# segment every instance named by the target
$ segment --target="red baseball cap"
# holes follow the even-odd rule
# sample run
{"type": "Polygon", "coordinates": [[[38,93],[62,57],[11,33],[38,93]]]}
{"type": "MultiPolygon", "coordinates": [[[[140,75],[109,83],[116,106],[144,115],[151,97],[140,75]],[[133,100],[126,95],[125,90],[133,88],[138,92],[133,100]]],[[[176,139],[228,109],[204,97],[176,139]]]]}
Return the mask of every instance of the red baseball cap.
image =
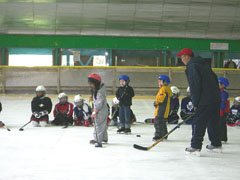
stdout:
{"type": "Polygon", "coordinates": [[[191,49],[189,48],[185,48],[181,50],[182,51],[176,54],[177,56],[186,55],[193,56],[193,53],[191,49]]]}

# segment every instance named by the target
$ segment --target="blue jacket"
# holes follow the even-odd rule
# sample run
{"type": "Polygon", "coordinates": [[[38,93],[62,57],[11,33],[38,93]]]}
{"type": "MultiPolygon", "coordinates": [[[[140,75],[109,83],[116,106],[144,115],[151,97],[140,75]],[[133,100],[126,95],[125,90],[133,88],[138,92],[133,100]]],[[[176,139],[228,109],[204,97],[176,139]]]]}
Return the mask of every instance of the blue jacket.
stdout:
{"type": "Polygon", "coordinates": [[[74,109],[74,113],[75,117],[80,118],[84,118],[85,115],[90,117],[91,113],[92,114],[90,106],[85,103],[84,103],[82,107],[79,107],[75,106],[74,109]]]}
{"type": "Polygon", "coordinates": [[[171,112],[176,112],[177,114],[180,105],[179,104],[179,98],[172,98],[171,96],[170,101],[170,112],[173,111],[171,112]]]}
{"type": "Polygon", "coordinates": [[[225,110],[227,103],[226,105],[226,101],[227,101],[229,97],[228,92],[224,89],[226,88],[222,88],[221,91],[221,101],[220,108],[223,112],[225,110]]]}
{"type": "Polygon", "coordinates": [[[194,112],[194,108],[192,103],[192,99],[190,97],[186,97],[182,99],[181,104],[181,111],[183,111],[185,113],[193,113],[194,112]]]}
{"type": "Polygon", "coordinates": [[[212,70],[210,66],[205,60],[198,56],[199,57],[192,57],[190,61],[188,62],[186,70],[186,73],[192,97],[193,104],[196,108],[197,107],[201,105],[207,105],[215,103],[220,103],[221,99],[220,94],[219,83],[216,75],[212,70]]]}

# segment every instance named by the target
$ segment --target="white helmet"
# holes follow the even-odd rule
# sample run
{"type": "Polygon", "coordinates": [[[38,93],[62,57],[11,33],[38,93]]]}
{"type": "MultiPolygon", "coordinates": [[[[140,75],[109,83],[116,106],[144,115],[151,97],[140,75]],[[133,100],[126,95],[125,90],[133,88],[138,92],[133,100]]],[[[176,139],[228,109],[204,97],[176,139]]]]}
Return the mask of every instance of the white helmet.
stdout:
{"type": "Polygon", "coordinates": [[[64,93],[60,93],[58,96],[58,99],[67,98],[68,98],[67,94],[63,92],[64,93]]]}
{"type": "Polygon", "coordinates": [[[180,92],[180,90],[175,86],[171,86],[171,90],[173,94],[179,94],[180,92]]]}
{"type": "Polygon", "coordinates": [[[43,86],[37,86],[36,91],[37,92],[46,92],[46,88],[43,86]]]}
{"type": "Polygon", "coordinates": [[[119,101],[116,96],[115,98],[114,96],[113,100],[113,104],[117,105],[118,103],[119,105],[119,101]]]}
{"type": "Polygon", "coordinates": [[[240,102],[240,96],[239,96],[235,98],[235,102],[236,100],[239,104],[240,102]]]}
{"type": "Polygon", "coordinates": [[[74,98],[74,103],[78,103],[79,102],[84,101],[84,100],[80,94],[78,96],[77,94],[74,98]]]}
{"type": "Polygon", "coordinates": [[[188,93],[190,93],[190,88],[189,85],[186,91],[188,93]]]}

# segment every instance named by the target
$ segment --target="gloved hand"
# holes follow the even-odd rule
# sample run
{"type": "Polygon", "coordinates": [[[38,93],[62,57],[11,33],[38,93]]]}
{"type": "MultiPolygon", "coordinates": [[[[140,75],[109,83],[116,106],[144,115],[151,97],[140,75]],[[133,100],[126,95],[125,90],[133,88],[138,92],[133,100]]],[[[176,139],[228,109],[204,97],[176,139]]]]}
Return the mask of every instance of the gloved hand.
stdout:
{"type": "Polygon", "coordinates": [[[98,112],[97,108],[96,110],[95,108],[94,111],[91,116],[92,118],[96,118],[95,117],[98,112]]]}
{"type": "Polygon", "coordinates": [[[33,114],[36,119],[37,117],[37,119],[41,117],[40,113],[36,112],[33,113],[33,114]]]}
{"type": "Polygon", "coordinates": [[[157,105],[155,101],[154,102],[153,104],[156,109],[157,105]]]}
{"type": "Polygon", "coordinates": [[[96,113],[94,111],[91,116],[91,118],[95,118],[96,113]]]}
{"type": "Polygon", "coordinates": [[[220,117],[223,117],[224,115],[224,114],[223,110],[220,110],[220,117]]]}
{"type": "Polygon", "coordinates": [[[6,126],[5,125],[1,120],[0,122],[0,127],[6,126]]]}
{"type": "Polygon", "coordinates": [[[47,110],[45,110],[43,111],[44,115],[48,115],[49,114],[47,110]]]}

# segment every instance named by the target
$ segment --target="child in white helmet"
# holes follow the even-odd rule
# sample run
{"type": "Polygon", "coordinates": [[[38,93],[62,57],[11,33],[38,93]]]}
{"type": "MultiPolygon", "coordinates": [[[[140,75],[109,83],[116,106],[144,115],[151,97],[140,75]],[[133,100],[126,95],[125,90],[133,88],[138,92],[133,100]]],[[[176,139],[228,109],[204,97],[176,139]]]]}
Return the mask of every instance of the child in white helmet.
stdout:
{"type": "Polygon", "coordinates": [[[228,115],[226,120],[227,124],[227,125],[232,127],[238,125],[240,125],[240,96],[236,97],[234,100],[234,104],[231,106],[229,115],[228,115]]]}
{"type": "Polygon", "coordinates": [[[177,124],[179,119],[178,113],[179,105],[179,100],[180,90],[175,86],[171,86],[172,96],[170,98],[170,112],[168,118],[168,123],[171,124],[177,124]]]}
{"type": "MultiPolygon", "coordinates": [[[[112,109],[111,114],[112,112],[112,118],[109,124],[111,126],[118,126],[120,122],[118,122],[119,114],[119,101],[116,96],[114,99],[113,97],[112,105],[112,109]]],[[[131,117],[130,123],[133,124],[135,121],[136,123],[136,117],[132,110],[133,109],[130,109],[131,117]]]]}
{"type": "Polygon", "coordinates": [[[58,95],[59,103],[55,105],[55,108],[53,113],[54,115],[54,119],[51,124],[54,125],[66,125],[64,126],[72,125],[73,123],[73,104],[69,102],[68,103],[68,98],[67,94],[63,93],[61,93],[58,95]]]}
{"type": "Polygon", "coordinates": [[[46,97],[46,88],[43,86],[38,86],[36,89],[36,97],[33,98],[31,104],[32,115],[31,117],[32,125],[35,127],[45,127],[47,124],[49,120],[49,116],[47,116],[51,113],[52,107],[52,103],[50,98],[48,97],[46,97]]]}
{"type": "Polygon", "coordinates": [[[91,113],[92,115],[91,108],[88,104],[83,101],[85,101],[80,94],[74,97],[74,101],[75,105],[74,110],[74,122],[75,126],[83,126],[87,127],[92,126],[91,113]]]}

